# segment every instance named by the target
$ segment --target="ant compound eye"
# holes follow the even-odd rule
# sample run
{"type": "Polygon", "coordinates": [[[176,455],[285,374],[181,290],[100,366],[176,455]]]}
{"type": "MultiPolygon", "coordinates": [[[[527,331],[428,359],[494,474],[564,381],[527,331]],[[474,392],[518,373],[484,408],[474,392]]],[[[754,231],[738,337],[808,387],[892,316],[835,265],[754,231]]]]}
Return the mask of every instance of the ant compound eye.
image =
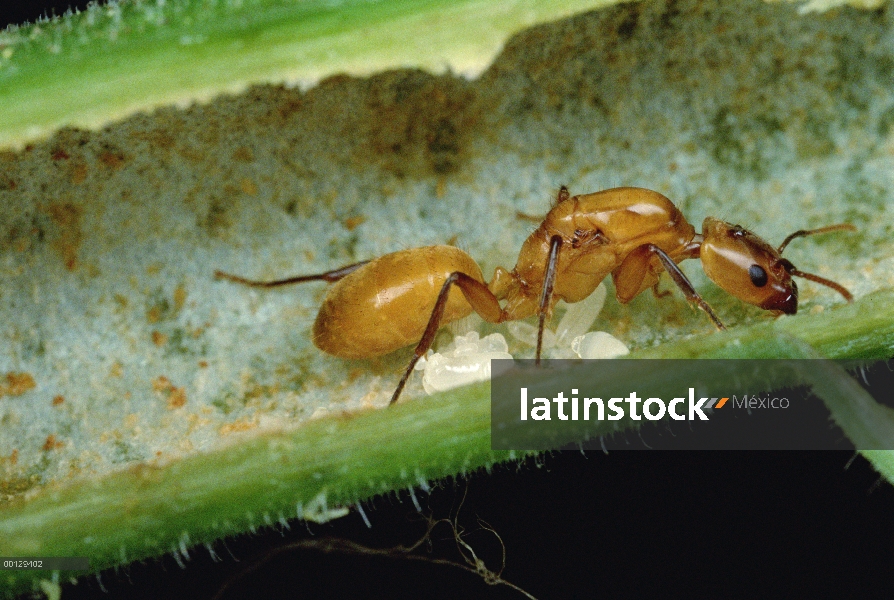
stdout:
{"type": "Polygon", "coordinates": [[[768,281],[768,277],[766,271],[758,265],[755,264],[751,266],[750,265],[748,273],[752,283],[757,287],[764,287],[768,281]]]}

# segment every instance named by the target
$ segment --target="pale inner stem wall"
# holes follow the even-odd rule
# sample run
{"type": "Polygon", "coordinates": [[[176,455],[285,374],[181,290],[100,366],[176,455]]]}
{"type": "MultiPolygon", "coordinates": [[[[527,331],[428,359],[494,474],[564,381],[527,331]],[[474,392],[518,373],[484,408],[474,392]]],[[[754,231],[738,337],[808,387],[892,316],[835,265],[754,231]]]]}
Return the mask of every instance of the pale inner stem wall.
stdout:
{"type": "MultiPolygon", "coordinates": [[[[839,281],[858,296],[894,284],[892,222],[888,199],[894,171],[894,25],[891,10],[799,16],[791,5],[674,3],[626,4],[526,31],[511,40],[494,65],[475,81],[403,69],[363,79],[335,76],[308,91],[267,86],[185,110],[168,108],[129,119],[99,132],[66,130],[21,152],[0,154],[0,488],[9,497],[41,483],[217,447],[239,431],[292,427],[317,412],[385,405],[408,354],[403,352],[379,361],[342,361],[322,354],[309,342],[310,327],[326,287],[319,283],[267,292],[246,289],[212,279],[215,268],[259,279],[322,271],[398,249],[454,241],[478,259],[487,276],[497,264],[511,269],[518,249],[533,225],[517,213],[544,214],[559,185],[568,184],[574,194],[627,184],[656,189],[671,198],[698,229],[705,215],[741,223],[777,244],[790,231],[847,221],[861,231],[796,241],[785,253],[798,267],[839,281]]],[[[634,350],[712,328],[703,315],[689,310],[679,294],[658,301],[648,294],[620,307],[611,292],[598,324],[634,350]]],[[[760,311],[723,296],[691,261],[683,267],[724,320],[732,326],[765,318],[760,311]]],[[[841,302],[836,293],[803,283],[801,312],[817,312],[841,302]]],[[[407,398],[422,395],[418,377],[406,391],[407,398]]]]}

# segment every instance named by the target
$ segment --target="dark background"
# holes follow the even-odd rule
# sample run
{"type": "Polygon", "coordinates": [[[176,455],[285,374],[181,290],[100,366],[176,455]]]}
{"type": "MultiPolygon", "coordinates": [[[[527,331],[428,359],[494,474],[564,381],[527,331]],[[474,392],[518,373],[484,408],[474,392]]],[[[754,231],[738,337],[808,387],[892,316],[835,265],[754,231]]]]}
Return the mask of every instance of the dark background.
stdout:
{"type": "MultiPolygon", "coordinates": [[[[290,530],[271,529],[214,544],[219,563],[202,547],[192,549],[183,569],[172,556],[89,577],[63,589],[63,598],[209,598],[229,584],[224,598],[268,597],[273,598],[455,598],[460,597],[523,598],[506,586],[489,587],[476,575],[447,566],[344,551],[327,553],[317,549],[287,549],[295,541],[339,539],[378,549],[415,543],[427,530],[423,516],[456,520],[469,534],[466,540],[491,569],[499,569],[501,548],[493,534],[478,530],[477,518],[486,521],[499,535],[506,549],[505,578],[539,598],[695,597],[734,598],[785,597],[894,598],[894,487],[881,481],[866,461],[847,452],[617,452],[609,454],[561,452],[442,483],[430,493],[415,492],[423,511],[418,514],[407,492],[363,504],[373,528],[367,528],[358,512],[324,525],[292,521],[290,530]]],[[[45,1],[0,8],[0,27],[87,4],[45,1]]],[[[441,523],[416,555],[437,559],[461,560],[448,527],[441,523]]]]}
{"type": "MultiPolygon", "coordinates": [[[[466,480],[446,482],[430,495],[415,492],[425,515],[450,519],[468,490],[457,521],[468,533],[478,529],[477,517],[485,521],[500,535],[507,552],[503,577],[539,599],[684,597],[691,598],[891,598],[894,581],[894,488],[882,482],[863,459],[837,452],[625,452],[598,454],[563,453],[496,469],[492,475],[477,474],[466,480]]],[[[447,566],[305,549],[283,550],[291,541],[339,538],[379,549],[412,544],[424,535],[425,524],[406,493],[363,504],[373,528],[367,529],[358,513],[323,525],[293,521],[289,532],[265,531],[217,543],[213,548],[222,561],[214,564],[206,548],[194,548],[184,569],[171,556],[101,575],[102,584],[112,597],[145,598],[167,597],[210,598],[235,575],[223,598],[462,598],[519,599],[525,597],[505,586],[489,587],[478,576],[447,566]]],[[[437,526],[430,546],[423,545],[417,555],[461,561],[447,525],[437,526]]],[[[500,544],[493,535],[480,530],[465,539],[491,569],[500,569],[500,544]]],[[[108,597],[93,576],[63,591],[66,599],[108,597]]]]}
{"type": "Polygon", "coordinates": [[[20,25],[24,23],[31,23],[44,16],[62,15],[68,7],[81,9],[87,6],[88,2],[59,2],[55,0],[33,0],[26,2],[17,2],[13,0],[9,2],[4,2],[0,12],[0,29],[10,25],[20,25]]]}
{"type": "Polygon", "coordinates": [[[0,28],[4,28],[10,24],[22,24],[34,21],[43,16],[62,15],[67,8],[82,9],[87,6],[88,1],[62,2],[55,0],[35,0],[20,2],[13,1],[5,2],[0,11],[0,28]]]}

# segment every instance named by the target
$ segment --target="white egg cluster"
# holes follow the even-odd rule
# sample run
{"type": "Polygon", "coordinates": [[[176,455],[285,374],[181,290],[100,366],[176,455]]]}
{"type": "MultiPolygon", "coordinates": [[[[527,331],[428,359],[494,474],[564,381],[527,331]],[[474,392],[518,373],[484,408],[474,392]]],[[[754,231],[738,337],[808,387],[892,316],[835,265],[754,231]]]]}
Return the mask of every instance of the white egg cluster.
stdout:
{"type": "Polygon", "coordinates": [[[423,371],[423,386],[426,392],[430,394],[489,379],[491,374],[491,359],[513,359],[512,355],[508,353],[508,348],[505,338],[497,332],[480,339],[478,332],[473,331],[465,335],[456,336],[449,346],[441,353],[434,353],[430,350],[426,357],[420,359],[415,368],[423,371]]]}
{"type": "MultiPolygon", "coordinates": [[[[506,340],[500,333],[494,333],[480,339],[478,332],[473,331],[465,335],[458,335],[448,347],[437,353],[430,350],[417,364],[415,368],[423,371],[423,388],[430,394],[489,379],[491,374],[490,359],[512,359],[506,340]]],[[[592,294],[580,302],[569,305],[554,332],[548,329],[544,330],[543,343],[543,354],[545,358],[568,359],[595,359],[612,358],[628,354],[629,350],[624,343],[606,332],[588,332],[601,311],[606,297],[606,289],[603,283],[592,294]]],[[[536,347],[537,327],[528,323],[515,321],[506,324],[511,335],[524,345],[536,347]]]]}

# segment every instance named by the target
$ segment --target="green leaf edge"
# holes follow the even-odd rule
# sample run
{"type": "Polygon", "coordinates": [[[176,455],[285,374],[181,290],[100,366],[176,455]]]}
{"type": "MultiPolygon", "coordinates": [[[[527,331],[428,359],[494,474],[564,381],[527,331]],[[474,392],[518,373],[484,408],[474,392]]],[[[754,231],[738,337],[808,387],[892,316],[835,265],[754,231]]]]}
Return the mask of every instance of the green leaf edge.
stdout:
{"type": "Polygon", "coordinates": [[[91,7],[83,12],[0,32],[0,147],[19,147],[65,126],[95,128],[139,111],[207,99],[225,92],[236,93],[256,83],[284,82],[309,84],[334,73],[366,75],[386,69],[411,66],[439,72],[448,68],[463,72],[480,72],[495,56],[506,37],[526,27],[611,3],[606,0],[560,0],[548,3],[525,0],[509,3],[480,0],[408,0],[377,2],[362,0],[288,2],[283,0],[136,0],[91,7]]]}
{"type": "MultiPolygon", "coordinates": [[[[523,453],[491,450],[489,383],[483,383],[424,398],[409,399],[391,408],[328,416],[291,430],[248,434],[226,448],[164,464],[141,463],[107,476],[39,488],[0,510],[0,556],[48,555],[89,557],[93,571],[202,543],[207,545],[224,536],[298,517],[320,521],[345,513],[334,509],[352,506],[378,494],[427,485],[427,481],[490,468],[496,463],[522,457],[523,453]],[[406,472],[406,464],[419,464],[414,472],[406,472]]],[[[725,332],[709,333],[631,354],[631,358],[889,358],[894,348],[894,290],[880,290],[848,305],[817,315],[807,315],[754,324],[725,332]]],[[[836,419],[850,438],[866,439],[866,433],[885,435],[894,427],[894,418],[858,387],[830,380],[817,383],[817,392],[826,402],[836,419]]],[[[48,574],[37,571],[0,571],[0,582],[10,595],[32,589],[48,574]]],[[[894,451],[872,451],[864,454],[889,481],[894,481],[894,451]]],[[[76,573],[60,573],[56,577],[71,577],[76,573]]]]}

